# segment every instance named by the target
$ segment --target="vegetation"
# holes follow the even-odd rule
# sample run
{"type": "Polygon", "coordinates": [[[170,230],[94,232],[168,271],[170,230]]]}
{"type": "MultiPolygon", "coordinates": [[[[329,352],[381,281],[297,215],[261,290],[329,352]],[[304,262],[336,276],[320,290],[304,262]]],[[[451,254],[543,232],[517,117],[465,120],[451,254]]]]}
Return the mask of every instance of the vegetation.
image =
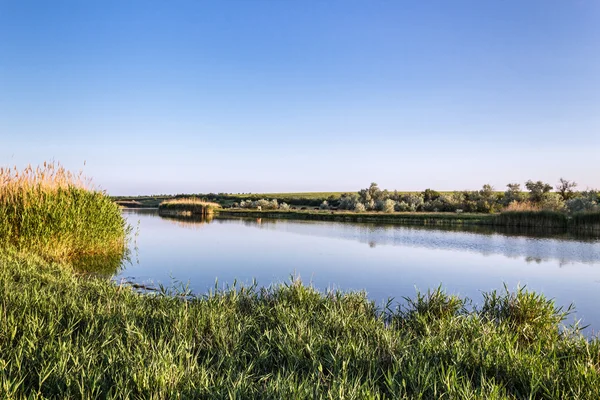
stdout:
{"type": "Polygon", "coordinates": [[[522,290],[485,294],[482,305],[472,309],[467,300],[445,294],[439,289],[406,300],[403,306],[378,309],[361,293],[321,293],[296,281],[266,289],[236,288],[212,292],[197,299],[184,290],[145,295],[103,279],[93,279],[73,274],[65,267],[8,251],[0,256],[0,381],[0,396],[4,398],[430,398],[597,398],[600,394],[600,344],[597,339],[587,340],[576,332],[559,328],[566,314],[543,296],[522,290]]]}
{"type": "MultiPolygon", "coordinates": [[[[491,186],[487,184],[477,191],[467,191],[439,192],[428,188],[422,192],[404,192],[381,190],[376,183],[355,193],[328,192],[302,193],[242,194],[214,193],[195,195],[207,201],[216,202],[226,208],[259,209],[263,210],[292,209],[320,209],[356,211],[360,213],[373,211],[392,212],[441,212],[496,213],[504,211],[555,211],[568,213],[600,211],[600,193],[594,189],[575,193],[576,183],[561,178],[556,188],[557,192],[551,192],[552,186],[541,181],[527,181],[525,186],[529,192],[522,192],[520,183],[509,183],[505,192],[497,191],[491,186]]],[[[151,205],[153,200],[146,197],[133,197],[129,198],[115,198],[119,204],[128,207],[138,207],[151,205]]],[[[190,197],[187,195],[177,195],[172,198],[190,197]]],[[[158,205],[158,198],[153,201],[158,205]]]]}
{"type": "MultiPolygon", "coordinates": [[[[255,210],[225,209],[219,211],[218,217],[249,217],[280,218],[331,221],[362,222],[392,223],[405,224],[434,225],[493,225],[493,215],[458,213],[386,213],[374,212],[338,211],[334,212],[327,210],[290,210],[286,211],[280,210],[255,210]]],[[[362,203],[358,203],[356,207],[364,207],[362,203]]]]}
{"type": "Polygon", "coordinates": [[[222,207],[218,203],[210,202],[194,197],[190,197],[188,198],[180,198],[163,201],[158,208],[159,215],[173,216],[174,215],[184,216],[201,215],[212,215],[214,211],[222,207]]]}
{"type": "Polygon", "coordinates": [[[503,212],[494,218],[494,224],[498,225],[514,227],[534,227],[550,229],[556,228],[563,229],[567,228],[568,223],[567,216],[563,213],[541,210],[543,211],[515,211],[503,212]]]}
{"type": "MultiPolygon", "coordinates": [[[[109,279],[77,273],[73,268],[74,254],[97,254],[121,249],[128,231],[115,204],[102,193],[84,187],[82,181],[53,165],[35,170],[2,170],[0,280],[0,398],[308,398],[597,398],[600,394],[600,340],[584,338],[578,327],[562,327],[570,310],[562,311],[543,296],[524,290],[484,293],[482,305],[436,290],[407,298],[399,305],[379,308],[362,293],[320,292],[297,281],[268,288],[235,287],[194,297],[186,288],[162,288],[157,292],[140,292],[135,287],[120,285],[109,279]]],[[[167,203],[166,207],[211,206],[196,199],[167,203]]],[[[428,218],[489,218],[481,215],[432,213],[428,218]]],[[[330,210],[313,214],[331,216],[330,210]]]]}
{"type": "Polygon", "coordinates": [[[37,254],[48,260],[73,261],[84,259],[89,262],[92,258],[119,257],[124,253],[128,229],[118,207],[103,193],[93,189],[89,181],[81,175],[72,174],[58,164],[47,163],[35,169],[30,166],[22,171],[12,168],[0,168],[0,246],[5,247],[10,245],[24,252],[37,254]]]}

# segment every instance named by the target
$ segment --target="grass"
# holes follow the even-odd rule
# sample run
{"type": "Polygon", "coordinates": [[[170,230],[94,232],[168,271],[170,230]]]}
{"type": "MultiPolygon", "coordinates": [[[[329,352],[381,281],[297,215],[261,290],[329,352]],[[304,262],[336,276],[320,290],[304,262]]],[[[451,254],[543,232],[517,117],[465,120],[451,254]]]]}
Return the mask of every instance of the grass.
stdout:
{"type": "Polygon", "coordinates": [[[560,212],[550,211],[508,211],[497,215],[494,219],[494,224],[496,225],[516,227],[532,227],[554,229],[566,229],[569,224],[568,218],[566,214],[560,212]]]}
{"type": "Polygon", "coordinates": [[[218,215],[227,217],[244,216],[250,216],[270,218],[280,218],[331,221],[362,222],[377,222],[386,223],[409,224],[438,225],[491,225],[493,221],[493,215],[487,214],[461,213],[445,213],[439,212],[431,213],[423,212],[407,213],[397,212],[393,213],[371,212],[365,212],[359,213],[351,211],[328,211],[306,210],[293,210],[287,211],[271,210],[257,211],[259,210],[232,209],[227,209],[223,210],[219,210],[218,215]]]}
{"type": "Polygon", "coordinates": [[[462,398],[597,398],[600,394],[600,343],[559,327],[566,314],[542,296],[520,289],[515,292],[485,294],[482,305],[472,310],[467,300],[444,294],[440,289],[419,295],[399,307],[380,310],[362,293],[319,292],[296,281],[268,288],[236,288],[214,291],[202,297],[193,298],[184,290],[147,296],[109,281],[76,275],[62,265],[9,251],[0,256],[0,397],[5,398],[127,398],[136,399],[219,398],[462,398]]]}
{"type": "Polygon", "coordinates": [[[589,230],[600,231],[600,212],[585,212],[583,213],[577,213],[573,215],[571,220],[572,224],[582,230],[589,230]]]}
{"type": "Polygon", "coordinates": [[[195,197],[189,197],[187,198],[182,198],[167,200],[159,204],[158,211],[159,215],[170,216],[182,216],[205,215],[212,215],[214,211],[222,207],[218,203],[206,201],[195,197]]]}
{"type": "Polygon", "coordinates": [[[108,196],[92,187],[90,181],[85,179],[81,174],[72,174],[58,164],[46,163],[42,166],[34,169],[30,166],[21,171],[14,168],[0,168],[0,246],[13,246],[21,251],[38,254],[46,259],[72,262],[83,257],[88,261],[95,257],[123,255],[128,230],[117,205],[112,202],[108,196]]]}

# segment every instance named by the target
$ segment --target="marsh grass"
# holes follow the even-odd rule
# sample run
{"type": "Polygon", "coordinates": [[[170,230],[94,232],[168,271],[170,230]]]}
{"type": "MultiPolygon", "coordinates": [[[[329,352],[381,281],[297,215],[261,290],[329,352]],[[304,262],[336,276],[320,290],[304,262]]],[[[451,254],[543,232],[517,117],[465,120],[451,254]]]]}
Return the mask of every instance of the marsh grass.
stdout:
{"type": "Polygon", "coordinates": [[[186,198],[178,198],[161,202],[158,208],[159,215],[166,216],[195,216],[199,215],[203,216],[212,215],[217,210],[222,207],[217,203],[211,202],[195,197],[188,197],[186,198]]]}
{"type": "Polygon", "coordinates": [[[600,212],[580,212],[582,213],[577,213],[573,215],[571,219],[572,225],[577,227],[582,230],[600,231],[600,212]]]}
{"type": "Polygon", "coordinates": [[[102,279],[90,279],[40,259],[8,251],[0,256],[0,398],[124,398],[139,399],[216,398],[358,398],[363,399],[404,398],[533,398],[537,399],[596,398],[600,395],[600,345],[596,339],[587,340],[576,332],[558,329],[564,315],[542,296],[525,291],[488,294],[481,309],[467,310],[466,300],[446,295],[441,289],[414,297],[397,310],[379,309],[362,293],[320,292],[296,281],[267,288],[239,287],[213,291],[201,297],[190,297],[187,290],[139,294],[135,289],[102,279]]]}
{"type": "Polygon", "coordinates": [[[563,213],[554,211],[546,211],[510,211],[504,212],[494,217],[494,225],[517,227],[533,227],[551,229],[566,229],[569,224],[567,215],[563,213]]]}
{"type": "Polygon", "coordinates": [[[117,205],[110,200],[104,193],[94,189],[90,182],[80,174],[73,174],[56,163],[46,163],[36,169],[30,166],[21,171],[16,168],[0,168],[0,246],[13,246],[24,252],[39,254],[46,259],[68,262],[84,257],[101,256],[113,256],[124,252],[128,229],[117,205]]]}

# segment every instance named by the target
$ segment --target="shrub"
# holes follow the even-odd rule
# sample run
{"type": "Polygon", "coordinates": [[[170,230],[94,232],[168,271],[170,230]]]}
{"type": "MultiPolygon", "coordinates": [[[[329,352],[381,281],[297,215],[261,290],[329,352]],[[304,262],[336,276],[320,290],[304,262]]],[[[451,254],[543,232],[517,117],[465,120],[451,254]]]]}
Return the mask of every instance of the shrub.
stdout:
{"type": "Polygon", "coordinates": [[[329,205],[327,201],[324,201],[320,204],[319,209],[322,210],[329,210],[329,205]]]}
{"type": "Polygon", "coordinates": [[[356,203],[354,210],[356,212],[360,212],[358,213],[364,212],[366,211],[366,207],[361,203],[359,202],[360,203],[356,203]]]}
{"type": "Polygon", "coordinates": [[[395,211],[401,212],[405,212],[414,211],[416,210],[412,210],[408,203],[407,203],[404,201],[397,201],[395,207],[395,211]]]}
{"type": "Polygon", "coordinates": [[[396,202],[394,200],[388,199],[383,202],[383,212],[388,213],[390,213],[394,212],[396,202]]]}
{"type": "Polygon", "coordinates": [[[566,208],[570,213],[595,211],[599,210],[600,206],[599,196],[597,191],[591,190],[579,193],[579,196],[569,199],[566,203],[566,208]]]}
{"type": "Polygon", "coordinates": [[[559,194],[555,193],[546,193],[543,197],[540,205],[543,210],[554,211],[563,211],[565,208],[565,203],[559,194]]]}
{"type": "Polygon", "coordinates": [[[353,193],[354,194],[343,194],[340,199],[339,204],[339,208],[341,209],[350,210],[354,210],[356,205],[359,201],[359,197],[358,195],[353,193]]]}

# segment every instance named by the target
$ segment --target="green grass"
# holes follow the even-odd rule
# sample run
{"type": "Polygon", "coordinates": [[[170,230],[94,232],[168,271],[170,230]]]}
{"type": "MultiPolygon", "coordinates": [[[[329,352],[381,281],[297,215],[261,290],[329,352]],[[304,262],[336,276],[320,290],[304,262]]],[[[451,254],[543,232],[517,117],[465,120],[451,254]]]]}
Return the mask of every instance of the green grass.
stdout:
{"type": "Polygon", "coordinates": [[[437,290],[414,297],[404,307],[379,310],[361,293],[321,293],[296,281],[266,289],[246,288],[216,291],[198,298],[190,298],[185,291],[147,296],[104,279],[95,279],[73,274],[69,268],[6,250],[0,260],[0,398],[95,398],[168,399],[183,398],[430,398],[598,398],[600,394],[600,343],[559,329],[564,313],[542,296],[522,290],[512,293],[487,293],[482,305],[471,311],[468,302],[437,290]]]}
{"type": "Polygon", "coordinates": [[[585,212],[583,213],[577,213],[572,216],[571,223],[575,226],[582,230],[591,230],[600,231],[600,212],[585,212]]]}
{"type": "Polygon", "coordinates": [[[568,219],[566,214],[560,212],[550,211],[508,211],[497,215],[494,219],[494,224],[496,225],[518,227],[527,227],[550,228],[566,229],[568,225],[568,219]]]}
{"type": "Polygon", "coordinates": [[[393,213],[373,212],[365,212],[359,213],[351,211],[339,211],[295,210],[286,211],[272,210],[268,210],[260,211],[256,210],[232,209],[234,210],[227,209],[223,210],[219,210],[217,216],[230,217],[242,217],[246,216],[253,217],[276,218],[307,220],[336,221],[357,222],[374,222],[404,224],[447,225],[491,225],[493,222],[493,215],[487,214],[463,213],[447,213],[437,212],[433,213],[421,212],[397,212],[393,213]]]}

